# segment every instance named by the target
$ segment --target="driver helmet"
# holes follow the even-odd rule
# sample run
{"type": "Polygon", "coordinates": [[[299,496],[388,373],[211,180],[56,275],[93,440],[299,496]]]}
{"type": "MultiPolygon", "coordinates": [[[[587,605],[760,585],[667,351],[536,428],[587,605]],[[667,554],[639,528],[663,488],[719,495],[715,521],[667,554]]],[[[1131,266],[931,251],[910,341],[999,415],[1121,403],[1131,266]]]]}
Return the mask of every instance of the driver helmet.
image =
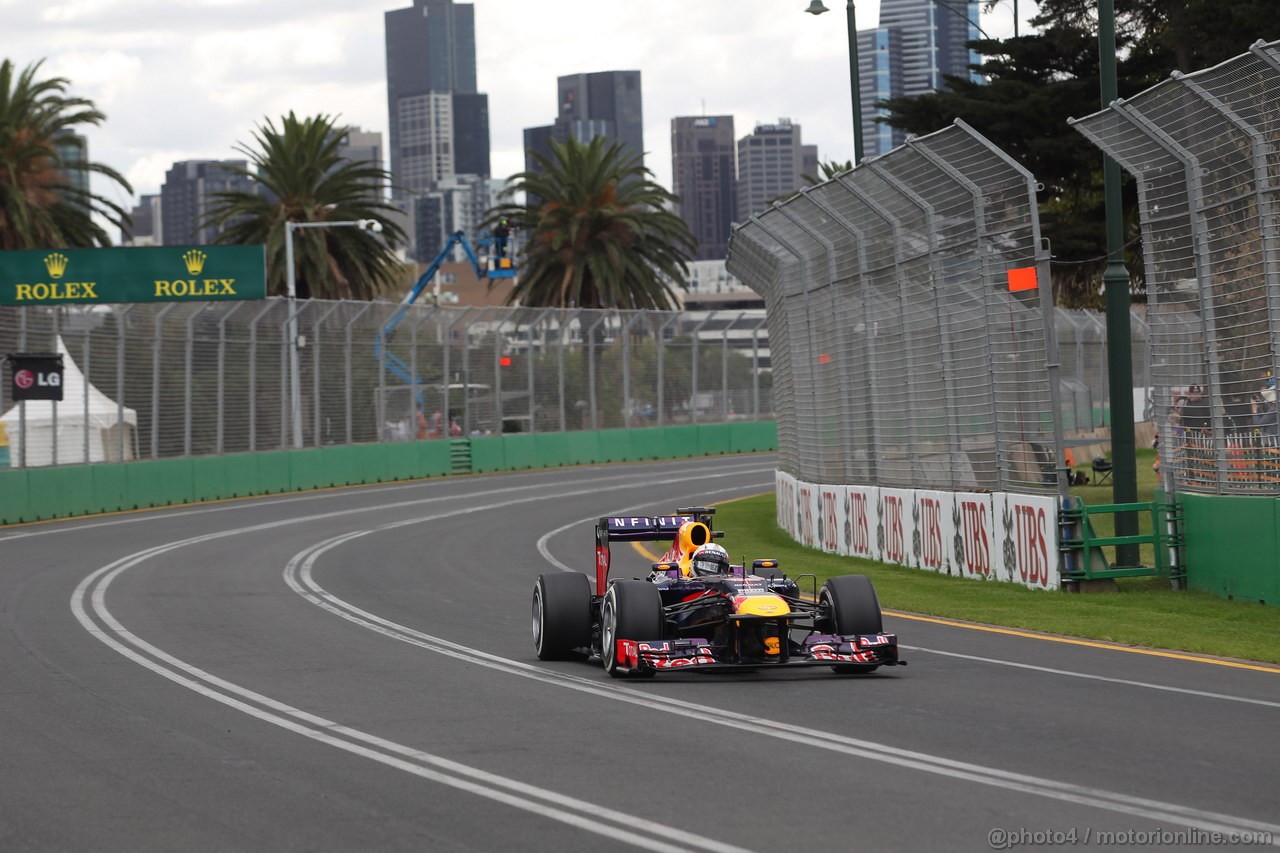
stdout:
{"type": "Polygon", "coordinates": [[[691,556],[690,565],[694,576],[719,575],[728,574],[730,570],[730,561],[728,553],[721,545],[709,543],[698,547],[691,556]]]}

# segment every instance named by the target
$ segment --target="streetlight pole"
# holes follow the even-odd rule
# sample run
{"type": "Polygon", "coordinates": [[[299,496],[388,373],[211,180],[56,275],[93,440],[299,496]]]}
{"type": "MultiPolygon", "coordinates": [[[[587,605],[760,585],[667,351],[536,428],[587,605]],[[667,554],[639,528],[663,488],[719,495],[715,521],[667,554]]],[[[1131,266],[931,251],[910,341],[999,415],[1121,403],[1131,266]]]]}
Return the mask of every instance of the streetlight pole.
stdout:
{"type": "MultiPolygon", "coordinates": [[[[1108,262],[1103,277],[1106,306],[1110,422],[1113,470],[1113,502],[1119,504],[1137,502],[1136,469],[1136,453],[1133,410],[1129,278],[1123,258],[1124,240],[1120,166],[1113,158],[1104,155],[1104,195],[1108,262]]],[[[1116,57],[1114,0],[1098,0],[1101,106],[1107,109],[1118,97],[1116,57]]],[[[1125,512],[1116,514],[1116,536],[1131,536],[1139,533],[1136,513],[1125,512]]],[[[1138,545],[1121,545],[1117,547],[1117,563],[1122,566],[1136,566],[1139,562],[1138,545]]]]}
{"type": "Polygon", "coordinates": [[[302,222],[285,221],[286,281],[289,312],[287,335],[289,343],[290,420],[292,433],[293,447],[299,450],[303,445],[303,436],[301,412],[301,394],[298,346],[296,276],[293,236],[295,230],[309,228],[353,227],[378,233],[383,229],[380,222],[370,219],[302,222]]]}
{"type": "MultiPolygon", "coordinates": [[[[847,16],[847,34],[849,46],[849,58],[851,89],[851,99],[854,133],[854,152],[853,165],[856,166],[862,162],[864,149],[860,86],[858,46],[854,0],[847,0],[846,6],[847,16]]],[[[820,0],[811,0],[810,5],[805,11],[811,14],[818,15],[830,10],[820,0]]]]}

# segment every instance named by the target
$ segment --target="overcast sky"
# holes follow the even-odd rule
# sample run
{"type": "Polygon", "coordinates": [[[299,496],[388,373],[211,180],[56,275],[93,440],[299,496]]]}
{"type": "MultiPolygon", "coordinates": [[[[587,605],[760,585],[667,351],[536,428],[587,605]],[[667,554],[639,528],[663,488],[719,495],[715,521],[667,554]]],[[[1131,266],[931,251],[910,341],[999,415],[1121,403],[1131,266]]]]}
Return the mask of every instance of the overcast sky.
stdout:
{"type": "MultiPolygon", "coordinates": [[[[44,59],[41,75],[67,77],[71,94],[92,99],[108,120],[89,132],[90,158],[124,173],[138,195],[158,192],[166,170],[179,160],[242,158],[235,146],[252,142],[253,129],[292,110],[303,117],[326,113],[370,131],[387,132],[384,11],[412,5],[405,0],[0,0],[0,57],[22,66],[44,59]]],[[[682,115],[733,115],[737,137],[783,116],[802,126],[803,142],[817,144],[821,160],[849,160],[853,152],[844,2],[825,0],[832,12],[818,17],[804,13],[809,0],[475,0],[479,91],[489,93],[492,175],[503,178],[523,168],[523,128],[551,123],[556,114],[555,79],[564,74],[639,68],[642,76],[646,164],[664,186],[671,187],[670,119],[682,115]]],[[[1011,35],[1014,0],[1005,0],[980,23],[993,38],[1011,35]]],[[[878,23],[879,0],[856,0],[858,29],[872,28],[878,23]]],[[[1020,0],[1017,10],[1024,21],[1034,13],[1033,0],[1020,0]]]]}

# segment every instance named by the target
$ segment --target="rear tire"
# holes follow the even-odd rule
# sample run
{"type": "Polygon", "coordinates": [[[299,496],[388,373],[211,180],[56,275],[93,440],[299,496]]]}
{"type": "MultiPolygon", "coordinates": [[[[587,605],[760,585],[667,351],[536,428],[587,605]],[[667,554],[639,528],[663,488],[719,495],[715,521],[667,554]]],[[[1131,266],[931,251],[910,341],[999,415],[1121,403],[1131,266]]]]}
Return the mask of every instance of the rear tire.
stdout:
{"type": "MultiPolygon", "coordinates": [[[[648,582],[632,580],[620,580],[611,585],[604,598],[601,608],[601,656],[605,670],[613,677],[622,677],[631,673],[620,669],[620,663],[617,657],[617,639],[654,640],[663,640],[664,617],[661,597],[658,589],[648,582]]],[[[653,676],[653,671],[635,674],[646,677],[653,676]]]]}
{"type": "MultiPolygon", "coordinates": [[[[829,614],[822,630],[841,635],[868,635],[881,633],[883,629],[882,614],[873,585],[867,577],[860,575],[848,575],[831,578],[824,583],[820,596],[820,603],[829,614]]],[[[832,666],[833,671],[844,674],[853,674],[874,672],[879,664],[843,664],[832,666]]]]}
{"type": "Polygon", "coordinates": [[[536,654],[540,660],[563,660],[582,656],[580,649],[588,649],[591,644],[592,619],[590,582],[586,575],[578,572],[557,572],[540,575],[535,584],[532,603],[533,635],[536,654]]]}

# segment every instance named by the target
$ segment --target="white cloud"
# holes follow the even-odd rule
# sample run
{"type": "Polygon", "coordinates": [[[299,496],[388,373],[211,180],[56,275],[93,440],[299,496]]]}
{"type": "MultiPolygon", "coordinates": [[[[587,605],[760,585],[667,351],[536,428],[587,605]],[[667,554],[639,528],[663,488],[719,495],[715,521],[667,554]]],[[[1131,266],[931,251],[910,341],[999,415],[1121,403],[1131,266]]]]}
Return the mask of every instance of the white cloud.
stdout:
{"type": "MultiPolygon", "coordinates": [[[[49,3],[0,0],[7,58],[22,66],[46,58],[43,73],[68,77],[72,94],[91,98],[107,115],[107,122],[90,132],[90,157],[126,174],[139,192],[156,192],[169,165],[182,159],[239,158],[235,145],[252,143],[253,128],[287,113],[338,115],[343,121],[387,134],[384,11],[410,6],[411,0],[68,0],[49,3]]],[[[804,15],[805,0],[475,0],[479,88],[489,94],[493,174],[501,177],[523,169],[523,128],[548,124],[555,118],[555,80],[559,75],[615,69],[641,69],[647,164],[663,184],[670,183],[670,119],[680,114],[733,114],[738,136],[749,134],[755,124],[787,116],[802,126],[805,142],[817,144],[823,159],[848,159],[853,152],[843,3],[827,1],[832,15],[804,15]]],[[[1004,3],[982,22],[992,34],[1008,34],[1008,12],[1004,3]]],[[[878,0],[856,0],[859,27],[876,25],[878,0]]],[[[1023,19],[1035,10],[1030,0],[1022,0],[1023,19]]]]}

